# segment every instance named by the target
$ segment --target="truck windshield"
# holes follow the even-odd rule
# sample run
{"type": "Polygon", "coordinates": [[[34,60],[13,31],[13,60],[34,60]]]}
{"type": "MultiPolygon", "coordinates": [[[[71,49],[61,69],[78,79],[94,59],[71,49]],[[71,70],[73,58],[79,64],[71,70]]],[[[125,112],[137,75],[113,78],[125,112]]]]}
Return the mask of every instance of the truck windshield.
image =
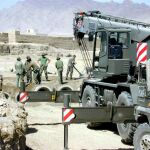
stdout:
{"type": "Polygon", "coordinates": [[[106,55],[108,55],[108,58],[111,59],[122,59],[123,57],[123,50],[121,50],[128,47],[128,33],[126,32],[114,32],[100,31],[102,32],[98,32],[96,40],[95,54],[96,56],[100,55],[100,57],[102,57],[106,55]]]}
{"type": "Polygon", "coordinates": [[[119,45],[123,48],[127,48],[128,46],[128,33],[126,32],[110,32],[109,40],[109,44],[114,45],[119,45]]]}

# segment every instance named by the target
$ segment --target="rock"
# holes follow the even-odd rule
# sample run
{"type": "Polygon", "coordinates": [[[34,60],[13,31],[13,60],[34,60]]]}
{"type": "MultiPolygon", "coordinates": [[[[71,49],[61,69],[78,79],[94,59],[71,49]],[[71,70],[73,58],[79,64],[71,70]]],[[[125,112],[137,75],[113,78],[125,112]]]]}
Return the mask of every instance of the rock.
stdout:
{"type": "Polygon", "coordinates": [[[0,95],[0,150],[25,150],[26,148],[26,139],[25,135],[27,127],[27,113],[25,112],[24,105],[20,103],[15,102],[9,97],[7,100],[3,92],[1,92],[0,95]]]}
{"type": "Polygon", "coordinates": [[[6,117],[7,109],[7,103],[6,99],[4,95],[0,94],[0,117],[6,117]]]}

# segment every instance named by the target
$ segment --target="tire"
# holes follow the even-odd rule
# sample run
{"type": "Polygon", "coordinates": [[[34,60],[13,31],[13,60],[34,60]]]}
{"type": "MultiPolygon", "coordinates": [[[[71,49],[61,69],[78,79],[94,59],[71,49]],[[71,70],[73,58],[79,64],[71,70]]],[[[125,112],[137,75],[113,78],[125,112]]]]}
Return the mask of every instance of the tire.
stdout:
{"type": "Polygon", "coordinates": [[[83,93],[81,101],[82,101],[82,106],[85,107],[96,107],[96,93],[94,89],[90,86],[86,86],[83,93]]]}
{"type": "MultiPolygon", "coordinates": [[[[90,86],[86,86],[83,93],[81,101],[82,101],[82,106],[85,107],[97,107],[96,100],[96,93],[94,89],[90,86]]],[[[97,128],[101,123],[94,123],[90,122],[92,123],[88,123],[87,127],[91,129],[97,128]]]]}
{"type": "MultiPolygon", "coordinates": [[[[133,141],[133,136],[135,131],[137,127],[137,123],[125,123],[127,124],[123,123],[118,123],[117,126],[118,131],[120,136],[121,136],[123,142],[129,144],[131,144],[133,141]]],[[[132,99],[130,94],[126,92],[122,92],[119,96],[116,104],[119,106],[129,106],[133,105],[132,99]]]]}
{"type": "Polygon", "coordinates": [[[142,123],[144,124],[139,125],[134,135],[133,143],[134,145],[134,149],[137,150],[150,150],[150,126],[146,123],[142,123]]]}

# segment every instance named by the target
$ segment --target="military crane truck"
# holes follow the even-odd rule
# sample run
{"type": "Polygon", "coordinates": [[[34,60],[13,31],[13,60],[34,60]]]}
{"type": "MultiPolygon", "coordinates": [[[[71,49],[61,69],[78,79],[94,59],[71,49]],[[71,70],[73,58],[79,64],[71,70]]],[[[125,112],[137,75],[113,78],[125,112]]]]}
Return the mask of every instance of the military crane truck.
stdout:
{"type": "MultiPolygon", "coordinates": [[[[138,123],[118,123],[117,126],[118,131],[124,142],[129,143],[133,142],[133,136],[136,129],[139,123],[147,123],[139,126],[137,133],[138,134],[141,127],[143,132],[149,133],[150,131],[149,123],[150,119],[149,115],[150,111],[148,107],[148,99],[150,98],[148,92],[144,95],[147,88],[147,83],[142,82],[144,81],[146,82],[144,75],[142,80],[138,78],[141,71],[143,67],[136,67],[136,51],[137,43],[143,42],[150,45],[150,24],[148,24],[136,21],[123,18],[106,15],[98,11],[91,11],[87,12],[76,12],[73,22],[74,35],[77,40],[87,67],[93,69],[90,69],[90,78],[84,80],[81,86],[80,98],[82,103],[82,107],[98,107],[110,105],[139,106],[141,105],[142,106],[137,108],[138,114],[136,118],[138,123]],[[89,55],[85,40],[88,36],[89,41],[93,41],[93,57],[90,61],[90,55],[89,55]],[[141,101],[140,105],[139,104],[140,99],[139,98],[140,92],[144,97],[141,101]],[[128,78],[131,71],[132,72],[131,79],[128,78]]],[[[148,58],[150,55],[150,51],[148,51],[148,58]]]]}

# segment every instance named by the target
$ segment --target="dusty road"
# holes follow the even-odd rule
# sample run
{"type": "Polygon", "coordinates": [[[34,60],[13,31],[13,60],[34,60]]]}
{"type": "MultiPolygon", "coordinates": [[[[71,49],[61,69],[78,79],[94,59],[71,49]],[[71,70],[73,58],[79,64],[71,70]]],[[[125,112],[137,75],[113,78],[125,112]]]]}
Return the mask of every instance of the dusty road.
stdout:
{"type": "MultiPolygon", "coordinates": [[[[61,117],[62,111],[61,113],[62,104],[48,103],[27,103],[25,107],[29,115],[28,116],[28,120],[29,128],[27,134],[27,138],[26,142],[29,149],[34,150],[63,150],[63,143],[64,129],[62,124],[61,123],[61,117]]],[[[117,131],[115,125],[107,124],[104,125],[95,130],[88,129],[86,124],[71,124],[69,127],[69,149],[74,150],[105,150],[103,149],[112,150],[133,150],[133,146],[125,145],[121,142],[121,139],[117,133],[117,131]]]]}

